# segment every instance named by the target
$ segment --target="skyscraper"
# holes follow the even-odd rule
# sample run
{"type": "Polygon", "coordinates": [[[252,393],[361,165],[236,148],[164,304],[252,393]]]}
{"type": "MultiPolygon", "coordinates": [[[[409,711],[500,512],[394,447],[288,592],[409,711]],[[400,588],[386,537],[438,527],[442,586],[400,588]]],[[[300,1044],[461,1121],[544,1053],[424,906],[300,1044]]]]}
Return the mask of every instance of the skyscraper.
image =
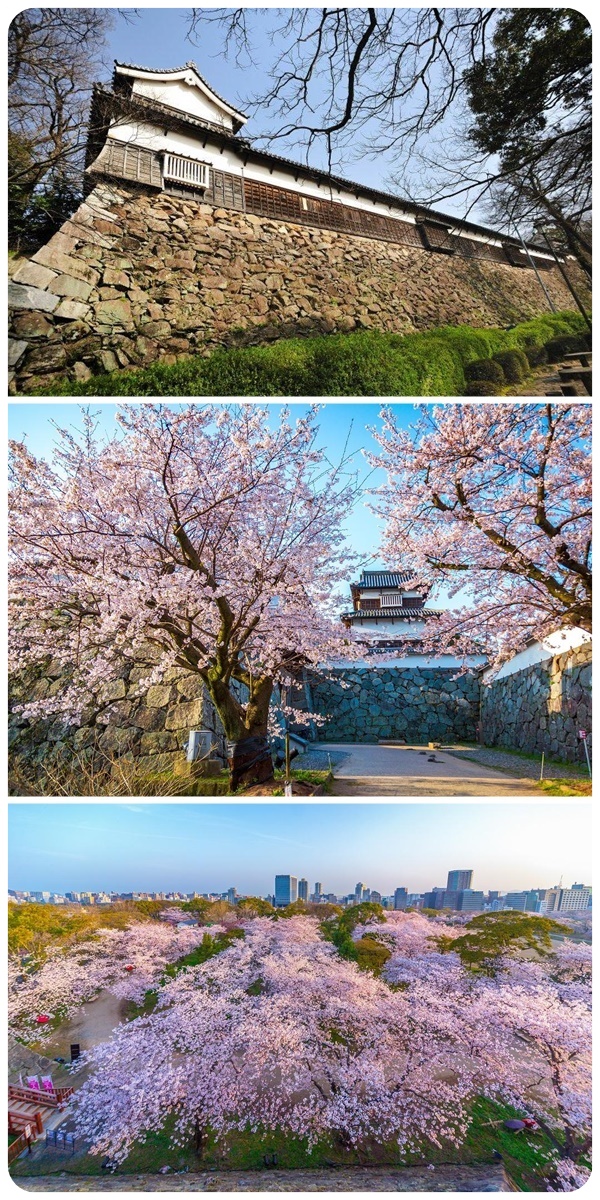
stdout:
{"type": "Polygon", "coordinates": [[[277,875],[275,878],[275,906],[285,906],[298,900],[298,884],[297,877],[289,875],[277,875]]]}
{"type": "Polygon", "coordinates": [[[355,898],[359,903],[363,898],[363,894],[365,890],[365,885],[361,882],[357,882],[355,889],[355,898]]]}
{"type": "Polygon", "coordinates": [[[304,877],[298,881],[298,900],[308,902],[309,886],[308,882],[304,877]]]}
{"type": "Polygon", "coordinates": [[[394,910],[400,910],[405,909],[407,905],[407,888],[403,887],[395,888],[394,897],[394,910]]]}
{"type": "Polygon", "coordinates": [[[322,894],[322,882],[315,882],[314,889],[314,894],[316,899],[320,898],[322,894]]]}
{"type": "Polygon", "coordinates": [[[453,870],[448,872],[447,887],[447,891],[459,891],[471,889],[473,874],[473,870],[453,870]]]}

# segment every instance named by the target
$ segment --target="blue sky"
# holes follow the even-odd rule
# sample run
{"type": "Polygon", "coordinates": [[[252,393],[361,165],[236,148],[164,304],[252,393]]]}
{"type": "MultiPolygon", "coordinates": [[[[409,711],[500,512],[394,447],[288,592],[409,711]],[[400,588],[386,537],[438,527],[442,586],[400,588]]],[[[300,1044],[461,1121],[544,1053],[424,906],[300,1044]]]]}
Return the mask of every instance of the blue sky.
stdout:
{"type": "Polygon", "coordinates": [[[590,805],[577,803],[504,803],[343,804],[118,803],[14,803],[9,805],[9,887],[27,890],[143,890],[222,891],[233,885],[242,893],[269,894],[276,873],[291,873],[322,882],[324,890],[346,895],[359,881],[386,894],[399,885],[418,892],[445,884],[448,869],[474,869],[473,887],[484,890],[552,886],[562,877],[565,885],[590,881],[590,805]]]}
{"type": "MultiPolygon", "coordinates": [[[[380,401],[373,403],[330,403],[323,406],[318,419],[320,434],[318,444],[326,449],[332,463],[340,460],[348,436],[348,453],[352,453],[354,467],[369,488],[384,484],[386,476],[383,471],[372,472],[360,450],[378,451],[377,444],[367,430],[367,426],[381,426],[379,415],[382,405],[380,401]]],[[[53,422],[64,428],[81,428],[81,410],[76,404],[53,402],[9,404],[9,436],[17,440],[26,437],[28,447],[35,455],[51,460],[56,434],[53,422]]],[[[353,549],[364,558],[366,566],[382,565],[382,559],[376,554],[383,523],[368,509],[369,497],[365,496],[358,504],[351,520],[347,523],[346,532],[353,549]]],[[[108,436],[118,430],[115,420],[117,405],[89,400],[90,412],[98,413],[101,430],[108,436]]],[[[392,405],[400,425],[406,427],[417,420],[416,408],[411,404],[392,405]]],[[[291,404],[292,416],[305,414],[308,407],[305,403],[291,404]]],[[[273,421],[277,421],[282,405],[272,403],[273,421]]]]}

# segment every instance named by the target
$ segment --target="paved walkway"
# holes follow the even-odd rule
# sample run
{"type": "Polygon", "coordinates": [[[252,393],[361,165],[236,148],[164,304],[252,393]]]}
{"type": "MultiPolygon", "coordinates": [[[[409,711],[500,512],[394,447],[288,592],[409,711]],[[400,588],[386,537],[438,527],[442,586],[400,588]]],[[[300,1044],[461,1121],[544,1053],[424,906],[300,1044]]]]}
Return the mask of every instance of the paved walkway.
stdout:
{"type": "Polygon", "coordinates": [[[67,1191],[116,1191],[147,1192],[212,1191],[235,1192],[284,1191],[307,1192],[494,1192],[514,1190],[508,1181],[501,1164],[486,1164],[474,1167],[447,1165],[430,1169],[426,1167],[397,1169],[391,1168],[344,1168],[289,1171],[283,1170],[236,1172],[223,1171],[159,1175],[116,1175],[97,1177],[71,1176],[63,1174],[27,1178],[22,1176],[14,1181],[23,1190],[52,1192],[67,1191]]]}
{"type": "Polygon", "coordinates": [[[319,743],[319,750],[332,753],[345,752],[346,758],[334,768],[335,776],[331,794],[340,796],[369,795],[420,796],[506,796],[541,795],[540,791],[531,780],[524,777],[512,778],[493,768],[456,757],[447,749],[431,751],[418,746],[388,746],[360,744],[319,743]]]}

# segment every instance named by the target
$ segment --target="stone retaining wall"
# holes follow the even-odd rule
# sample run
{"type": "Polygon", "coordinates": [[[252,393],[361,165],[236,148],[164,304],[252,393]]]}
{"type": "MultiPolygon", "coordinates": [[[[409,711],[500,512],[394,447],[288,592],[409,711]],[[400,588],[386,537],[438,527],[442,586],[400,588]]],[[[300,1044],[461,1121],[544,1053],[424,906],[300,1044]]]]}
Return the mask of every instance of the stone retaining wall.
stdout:
{"type": "Polygon", "coordinates": [[[590,643],[526,668],[482,687],[481,712],[483,739],[487,746],[500,746],[535,754],[543,752],[550,758],[585,765],[585,749],[577,734],[580,729],[591,734],[591,696],[592,650],[590,643]]]}
{"type": "Polygon", "coordinates": [[[67,725],[61,719],[29,721],[23,719],[13,708],[25,700],[43,699],[61,684],[61,668],[50,664],[42,678],[20,680],[12,689],[12,710],[9,720],[9,744],[11,759],[33,783],[38,772],[56,769],[58,776],[63,762],[93,773],[120,762],[124,770],[139,773],[161,770],[168,774],[185,761],[184,747],[191,729],[209,730],[213,734],[214,757],[225,762],[226,755],[224,734],[218,717],[201,679],[175,668],[167,670],[164,684],[150,686],[142,697],[137,694],[138,680],[148,674],[149,666],[132,666],[124,670],[123,677],[108,685],[105,699],[110,703],[102,714],[86,711],[79,726],[67,725]]]}
{"type": "Polygon", "coordinates": [[[329,676],[311,679],[311,688],[315,712],[327,717],[325,725],[319,727],[318,739],[343,742],[375,743],[384,738],[422,744],[432,741],[475,740],[479,711],[479,680],[477,675],[470,672],[457,676],[455,669],[429,668],[382,668],[355,668],[333,671],[329,676]]]}
{"type": "MultiPolygon", "coordinates": [[[[171,361],[217,344],[240,345],[288,336],[369,328],[404,333],[463,322],[476,326],[509,325],[549,310],[535,273],[499,263],[445,256],[410,246],[286,222],[198,203],[132,184],[99,182],[70,220],[37,253],[17,265],[9,289],[10,327],[9,359],[13,391],[25,394],[66,377],[85,379],[98,372],[171,361]]],[[[572,309],[573,299],[556,269],[544,272],[544,283],[559,308],[572,309]]]]}

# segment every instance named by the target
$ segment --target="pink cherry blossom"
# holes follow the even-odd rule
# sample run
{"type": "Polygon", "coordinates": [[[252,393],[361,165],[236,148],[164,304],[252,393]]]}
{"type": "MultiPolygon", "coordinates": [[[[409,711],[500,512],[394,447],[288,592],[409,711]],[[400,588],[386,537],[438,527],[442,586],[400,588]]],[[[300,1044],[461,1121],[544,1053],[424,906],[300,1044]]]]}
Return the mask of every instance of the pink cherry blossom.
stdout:
{"type": "Polygon", "coordinates": [[[422,405],[420,421],[409,431],[398,428],[392,410],[383,410],[384,430],[373,433],[382,450],[372,461],[387,471],[389,480],[380,490],[376,507],[386,520],[385,547],[391,565],[414,571],[415,580],[423,586],[444,585],[452,597],[464,588],[471,605],[452,610],[429,622],[423,644],[427,650],[471,653],[480,646],[496,663],[532,638],[541,638],[565,626],[591,627],[591,406],[584,404],[486,404],[450,404],[429,409],[422,405]]]}

